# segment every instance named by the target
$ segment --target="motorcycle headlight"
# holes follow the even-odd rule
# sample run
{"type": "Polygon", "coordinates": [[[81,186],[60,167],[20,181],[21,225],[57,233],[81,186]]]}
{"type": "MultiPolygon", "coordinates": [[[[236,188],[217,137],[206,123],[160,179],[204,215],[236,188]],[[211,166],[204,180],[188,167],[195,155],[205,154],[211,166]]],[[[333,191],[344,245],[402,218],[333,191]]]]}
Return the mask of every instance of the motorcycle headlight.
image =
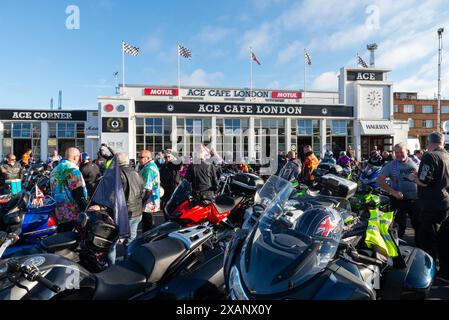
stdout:
{"type": "Polygon", "coordinates": [[[230,296],[231,300],[249,300],[243,288],[241,281],[239,272],[236,266],[232,266],[229,278],[229,282],[230,296]]]}

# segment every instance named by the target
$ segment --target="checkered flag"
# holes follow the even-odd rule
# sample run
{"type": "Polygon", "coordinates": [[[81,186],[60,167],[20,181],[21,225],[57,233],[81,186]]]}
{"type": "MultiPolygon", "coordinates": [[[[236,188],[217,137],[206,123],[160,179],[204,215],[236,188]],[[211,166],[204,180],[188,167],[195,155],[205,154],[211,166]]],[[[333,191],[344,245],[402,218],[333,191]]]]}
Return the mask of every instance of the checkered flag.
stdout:
{"type": "Polygon", "coordinates": [[[178,52],[179,56],[181,56],[185,58],[190,59],[192,58],[192,53],[189,49],[178,44],[178,52]]]}
{"type": "Polygon", "coordinates": [[[311,57],[310,56],[306,49],[304,49],[304,54],[305,62],[310,66],[312,63],[311,57]]]}
{"type": "Polygon", "coordinates": [[[132,46],[129,44],[125,42],[123,42],[122,45],[122,49],[124,52],[133,56],[138,56],[140,53],[140,49],[136,47],[132,46]]]}
{"type": "Polygon", "coordinates": [[[368,68],[368,66],[364,60],[357,54],[357,61],[358,65],[360,65],[365,68],[368,68]]]}

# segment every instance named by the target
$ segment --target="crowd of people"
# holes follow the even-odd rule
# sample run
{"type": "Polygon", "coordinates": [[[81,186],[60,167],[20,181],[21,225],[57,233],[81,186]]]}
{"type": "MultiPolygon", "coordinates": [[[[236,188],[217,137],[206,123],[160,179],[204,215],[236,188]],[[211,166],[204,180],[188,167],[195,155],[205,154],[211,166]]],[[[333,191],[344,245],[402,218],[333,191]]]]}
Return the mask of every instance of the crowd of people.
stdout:
{"type": "MultiPolygon", "coordinates": [[[[212,151],[209,155],[200,152],[199,162],[185,164],[168,149],[155,155],[149,150],[140,150],[137,164],[130,163],[129,156],[125,153],[116,153],[106,145],[102,145],[94,162],[88,155],[73,147],[66,150],[63,158],[55,150],[46,163],[52,171],[50,179],[51,195],[56,202],[55,215],[59,232],[73,229],[78,213],[88,210],[89,201],[94,195],[97,185],[115,157],[120,169],[121,180],[128,209],[130,229],[129,242],[136,238],[139,224],[143,233],[153,228],[155,213],[160,213],[183,178],[190,182],[196,198],[202,200],[212,200],[218,187],[217,164],[221,163],[212,151]]],[[[415,233],[415,244],[430,254],[439,264],[439,276],[449,280],[449,195],[449,155],[444,149],[444,137],[439,133],[435,132],[428,136],[426,150],[417,150],[411,155],[404,143],[396,144],[392,152],[373,150],[368,161],[369,165],[383,167],[376,181],[382,189],[390,194],[392,207],[396,212],[395,221],[398,227],[398,234],[401,239],[406,232],[408,216],[415,233]]],[[[320,162],[335,164],[350,168],[360,167],[360,163],[356,161],[354,150],[350,147],[336,155],[329,149],[321,160],[315,155],[311,146],[303,146],[299,159],[295,151],[289,151],[285,157],[279,153],[277,175],[290,181],[296,179],[310,186],[314,186],[315,178],[314,173],[320,162]]],[[[8,180],[21,179],[24,171],[32,162],[32,153],[28,151],[18,162],[14,154],[8,154],[6,161],[0,167],[1,176],[0,187],[4,192],[8,180]]],[[[115,246],[109,256],[109,263],[115,263],[115,246]]],[[[240,171],[248,172],[250,167],[240,166],[240,171]]]]}

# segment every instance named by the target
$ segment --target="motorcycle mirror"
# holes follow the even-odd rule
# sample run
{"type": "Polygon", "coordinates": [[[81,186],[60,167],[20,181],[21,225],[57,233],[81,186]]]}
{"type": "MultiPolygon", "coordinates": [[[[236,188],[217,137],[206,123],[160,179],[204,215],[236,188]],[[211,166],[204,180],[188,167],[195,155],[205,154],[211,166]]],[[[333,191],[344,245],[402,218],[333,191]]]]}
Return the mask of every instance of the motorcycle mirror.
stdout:
{"type": "Polygon", "coordinates": [[[85,228],[86,227],[89,220],[89,219],[88,215],[84,212],[83,212],[78,215],[77,222],[81,228],[85,228]]]}

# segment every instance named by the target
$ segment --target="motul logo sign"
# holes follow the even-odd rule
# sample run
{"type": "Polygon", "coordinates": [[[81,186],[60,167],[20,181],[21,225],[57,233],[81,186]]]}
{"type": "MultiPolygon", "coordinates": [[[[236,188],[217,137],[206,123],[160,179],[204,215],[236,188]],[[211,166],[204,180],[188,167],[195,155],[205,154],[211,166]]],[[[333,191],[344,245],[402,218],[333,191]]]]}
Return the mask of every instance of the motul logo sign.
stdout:
{"type": "Polygon", "coordinates": [[[144,91],[144,95],[147,96],[178,96],[178,89],[162,88],[145,88],[144,91]]]}
{"type": "Polygon", "coordinates": [[[273,91],[272,94],[272,98],[279,99],[300,99],[301,97],[301,92],[289,92],[277,91],[273,91]]]}

